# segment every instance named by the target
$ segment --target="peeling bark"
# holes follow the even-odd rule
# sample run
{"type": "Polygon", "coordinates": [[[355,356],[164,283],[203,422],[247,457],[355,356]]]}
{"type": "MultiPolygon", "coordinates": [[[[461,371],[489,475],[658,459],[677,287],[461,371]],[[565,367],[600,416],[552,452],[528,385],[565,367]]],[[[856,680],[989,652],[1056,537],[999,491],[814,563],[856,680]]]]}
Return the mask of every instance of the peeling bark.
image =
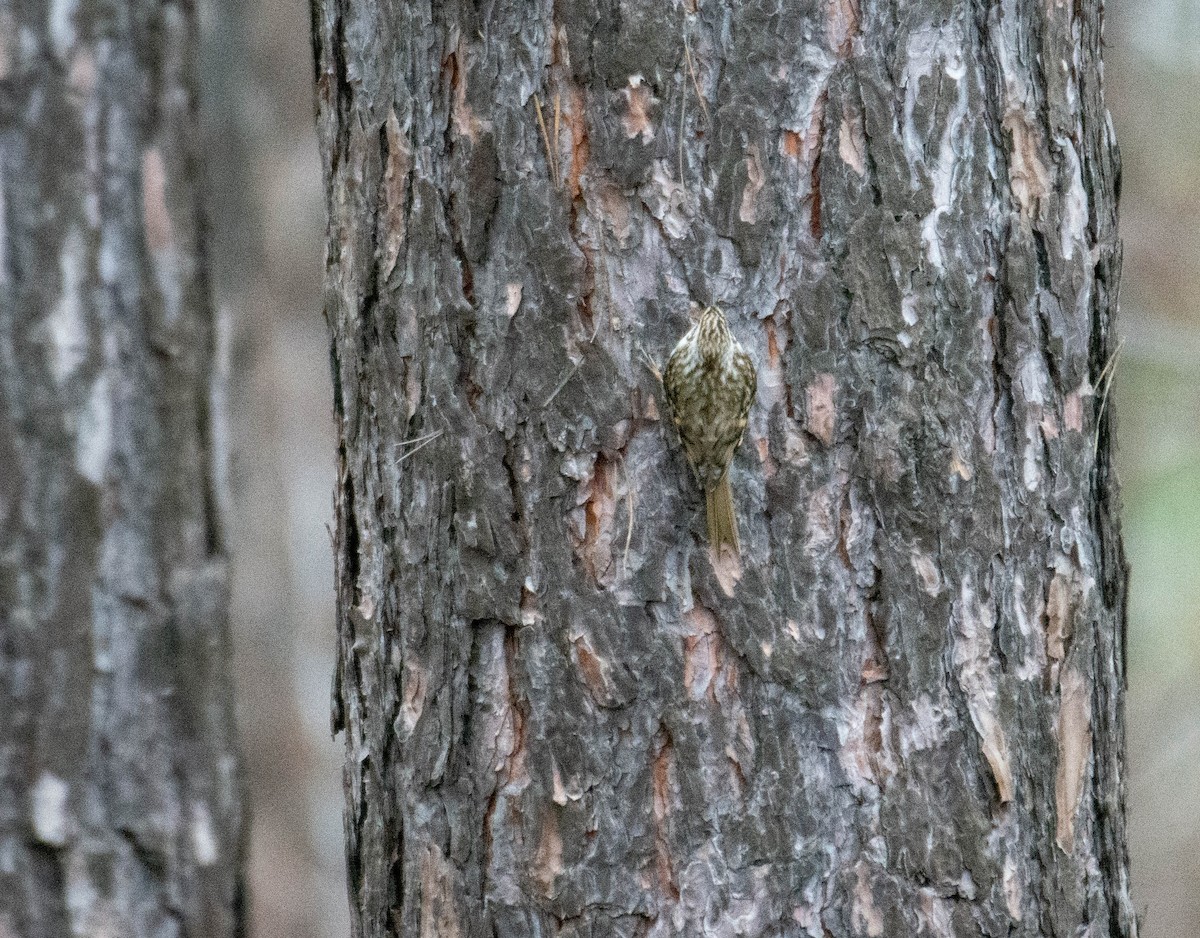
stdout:
{"type": "Polygon", "coordinates": [[[340,445],[336,535],[339,646],[334,727],[346,733],[347,839],[355,935],[1135,936],[1128,882],[1122,777],[1125,583],[1107,405],[1120,256],[1116,225],[1118,159],[1103,100],[1098,4],[852,0],[779,4],[562,0],[547,4],[314,2],[318,105],[330,218],[326,291],[340,445]],[[661,360],[687,326],[690,302],[719,303],[759,365],[760,399],[731,471],[743,536],[742,563],[712,564],[698,494],[642,353],[661,360]]]}
{"type": "Polygon", "coordinates": [[[126,2],[91,5],[66,2],[0,7],[0,936],[20,938],[67,936],[233,936],[243,933],[243,793],[234,739],[223,515],[227,496],[219,418],[225,372],[209,296],[200,191],[194,73],[195,11],[173,4],[126,2]]]}

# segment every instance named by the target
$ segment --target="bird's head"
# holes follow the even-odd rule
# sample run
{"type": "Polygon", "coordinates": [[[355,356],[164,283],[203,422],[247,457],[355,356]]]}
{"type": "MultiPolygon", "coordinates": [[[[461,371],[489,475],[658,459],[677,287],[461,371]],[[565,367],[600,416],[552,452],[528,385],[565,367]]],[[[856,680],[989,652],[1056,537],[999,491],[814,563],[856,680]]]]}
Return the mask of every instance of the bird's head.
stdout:
{"type": "Polygon", "coordinates": [[[716,306],[709,306],[702,311],[699,325],[699,338],[698,342],[702,358],[706,361],[711,361],[722,358],[730,342],[730,336],[725,316],[722,310],[716,306]]]}

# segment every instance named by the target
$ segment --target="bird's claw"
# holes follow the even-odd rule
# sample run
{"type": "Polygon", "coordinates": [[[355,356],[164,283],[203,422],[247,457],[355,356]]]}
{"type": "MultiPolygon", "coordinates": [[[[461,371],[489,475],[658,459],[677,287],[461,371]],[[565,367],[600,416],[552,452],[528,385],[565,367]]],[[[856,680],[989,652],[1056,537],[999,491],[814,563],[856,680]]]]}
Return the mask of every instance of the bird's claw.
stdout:
{"type": "Polygon", "coordinates": [[[661,385],[663,378],[662,371],[655,360],[646,349],[639,340],[637,344],[637,350],[645,365],[655,377],[661,385]]]}

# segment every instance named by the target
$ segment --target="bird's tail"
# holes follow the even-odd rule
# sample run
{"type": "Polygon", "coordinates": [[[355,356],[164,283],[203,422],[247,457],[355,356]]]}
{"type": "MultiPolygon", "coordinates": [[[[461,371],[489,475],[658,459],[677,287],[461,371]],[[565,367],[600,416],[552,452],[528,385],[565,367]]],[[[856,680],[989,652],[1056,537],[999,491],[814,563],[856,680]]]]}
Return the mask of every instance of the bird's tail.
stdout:
{"type": "Polygon", "coordinates": [[[726,474],[715,488],[706,492],[706,516],[710,546],[718,558],[724,545],[729,545],[737,556],[740,556],[740,545],[737,521],[734,512],[732,492],[728,476],[726,474]]]}

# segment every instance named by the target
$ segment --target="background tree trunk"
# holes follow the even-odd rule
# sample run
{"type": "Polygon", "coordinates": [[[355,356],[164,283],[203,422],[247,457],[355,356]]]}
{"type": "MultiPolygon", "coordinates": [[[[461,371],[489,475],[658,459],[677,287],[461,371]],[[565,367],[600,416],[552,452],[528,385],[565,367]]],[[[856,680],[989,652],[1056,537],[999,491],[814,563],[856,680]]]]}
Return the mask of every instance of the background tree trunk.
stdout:
{"type": "Polygon", "coordinates": [[[1134,936],[1137,927],[1128,888],[1122,780],[1125,580],[1106,404],[1120,257],[1116,228],[1117,157],[1102,97],[1099,4],[853,0],[759,3],[562,0],[551,4],[315,2],[318,98],[330,217],[326,298],[340,439],[336,553],[340,611],[335,726],[346,731],[347,828],[352,910],[356,935],[1134,936]],[[733,469],[744,560],[715,567],[703,543],[701,503],[641,349],[661,361],[687,325],[689,301],[720,303],[759,365],[759,403],[733,469]]]}
{"type": "Polygon", "coordinates": [[[102,5],[0,3],[0,629],[0,936],[232,936],[242,933],[243,816],[240,771],[233,736],[223,521],[225,492],[219,403],[222,375],[207,280],[194,95],[195,14],[192,7],[130,0],[102,5]]]}

